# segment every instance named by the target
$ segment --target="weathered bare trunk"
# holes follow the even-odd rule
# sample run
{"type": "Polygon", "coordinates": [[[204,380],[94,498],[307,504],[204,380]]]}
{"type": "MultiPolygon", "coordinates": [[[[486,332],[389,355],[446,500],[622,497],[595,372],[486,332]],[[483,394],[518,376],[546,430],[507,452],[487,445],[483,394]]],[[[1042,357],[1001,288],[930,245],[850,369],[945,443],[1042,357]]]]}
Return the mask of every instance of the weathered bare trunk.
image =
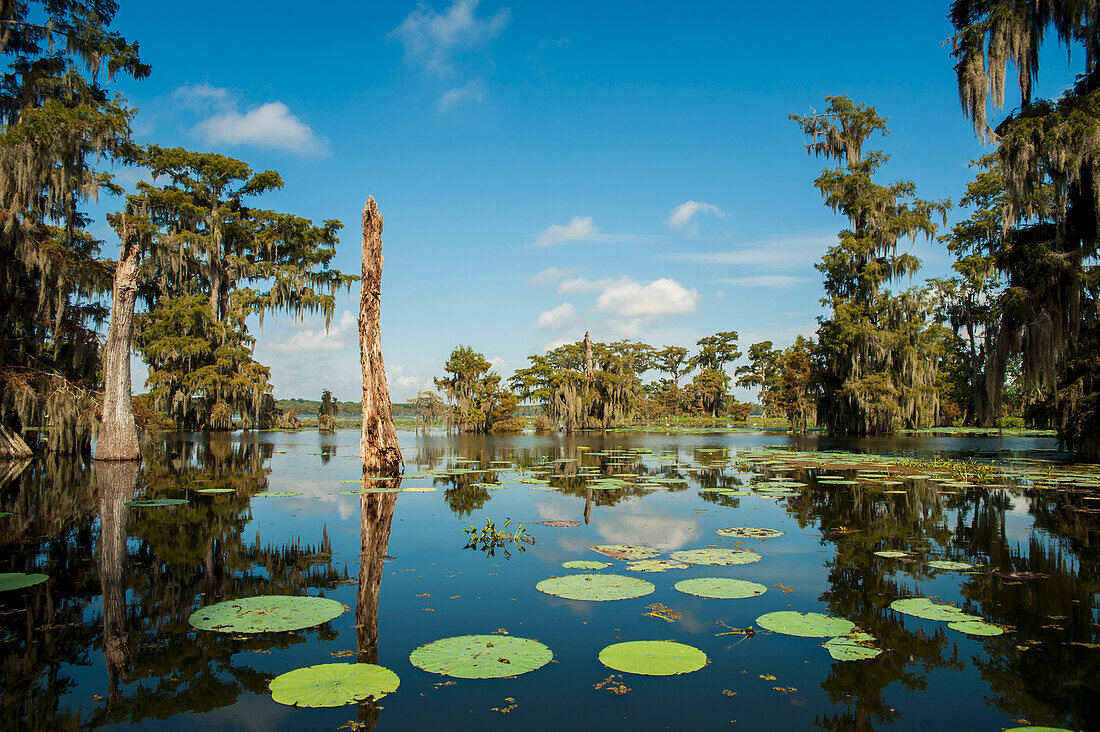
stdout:
{"type": "Polygon", "coordinates": [[[585,356],[586,364],[586,372],[587,380],[591,381],[594,375],[592,343],[590,337],[590,333],[586,331],[584,339],[585,356]]]}
{"type": "MultiPolygon", "coordinates": [[[[361,496],[361,556],[356,609],[356,638],[359,663],[377,664],[379,631],[378,620],[380,591],[394,512],[398,493],[367,493],[361,496]]],[[[372,730],[378,721],[378,707],[373,699],[358,704],[357,722],[372,730]]],[[[392,488],[400,488],[402,477],[398,475],[386,483],[392,488]]]]}
{"type": "Polygon", "coordinates": [[[20,435],[15,432],[4,425],[0,424],[0,460],[23,460],[33,457],[33,452],[20,435]]]}
{"type": "Polygon", "coordinates": [[[116,267],[112,297],[112,307],[109,331],[104,350],[104,367],[105,389],[102,420],[95,456],[97,460],[127,461],[141,459],[132,402],[130,357],[141,248],[133,226],[127,222],[123,214],[122,248],[116,267]]]}
{"type": "Polygon", "coordinates": [[[99,498],[100,533],[98,541],[98,569],[102,592],[104,652],[109,676],[109,684],[112,694],[116,692],[120,678],[125,678],[129,656],[125,574],[127,533],[126,528],[127,509],[126,502],[132,498],[138,479],[139,464],[132,462],[108,462],[98,464],[95,472],[99,498]]]}
{"type": "Polygon", "coordinates": [[[383,219],[372,195],[365,205],[362,216],[362,271],[359,325],[362,378],[362,420],[360,453],[364,472],[395,473],[402,471],[403,461],[392,417],[392,407],[382,353],[380,324],[382,271],[383,267],[382,240],[383,219]]]}

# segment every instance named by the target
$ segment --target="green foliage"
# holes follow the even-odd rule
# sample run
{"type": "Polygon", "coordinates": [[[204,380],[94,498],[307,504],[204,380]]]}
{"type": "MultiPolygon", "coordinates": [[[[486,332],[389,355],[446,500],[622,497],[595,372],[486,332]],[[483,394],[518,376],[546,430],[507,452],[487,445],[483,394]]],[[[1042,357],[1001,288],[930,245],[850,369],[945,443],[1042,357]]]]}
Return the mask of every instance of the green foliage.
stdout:
{"type": "Polygon", "coordinates": [[[765,417],[775,416],[776,408],[776,397],[780,374],[779,361],[782,351],[772,348],[772,341],[765,341],[751,344],[748,351],[749,364],[737,368],[735,372],[737,386],[746,388],[757,387],[759,400],[765,417]]]}
{"type": "Polygon", "coordinates": [[[119,188],[95,165],[126,160],[131,150],[130,123],[133,112],[101,83],[104,69],[108,81],[120,72],[142,79],[150,70],[138,58],[138,47],[108,29],[116,8],[115,3],[69,0],[62,2],[14,2],[3,5],[0,50],[7,62],[0,86],[0,202],[5,216],[0,232],[0,390],[0,430],[21,433],[31,427],[44,427],[49,449],[64,453],[88,448],[96,423],[99,353],[96,331],[108,316],[99,299],[110,287],[110,263],[100,258],[100,243],[86,229],[91,222],[79,206],[100,191],[117,192],[119,188]]]}
{"type": "Polygon", "coordinates": [[[487,518],[485,526],[480,529],[472,524],[462,530],[468,535],[468,541],[464,548],[486,551],[491,557],[497,548],[503,548],[508,555],[507,547],[511,545],[521,551],[525,549],[524,544],[533,544],[535,540],[534,536],[528,535],[524,526],[520,523],[510,534],[506,531],[512,523],[511,519],[506,519],[499,531],[492,520],[487,518]]]}
{"type": "Polygon", "coordinates": [[[913,182],[901,181],[885,186],[874,183],[873,176],[890,157],[881,151],[862,151],[871,134],[887,134],[886,121],[871,106],[856,104],[846,97],[831,96],[823,113],[807,116],[790,115],[808,137],[807,151],[836,161],[836,167],[825,169],[815,182],[828,207],[850,219],[851,228],[839,233],[839,242],[829,248],[816,268],[824,275],[825,303],[831,307],[833,315],[822,320],[819,335],[821,378],[820,420],[834,431],[865,434],[933,424],[937,416],[936,374],[941,346],[940,328],[930,321],[931,303],[925,291],[910,290],[896,295],[884,288],[897,278],[913,276],[921,266],[916,256],[898,251],[898,240],[922,235],[931,238],[936,229],[932,216],[945,216],[950,202],[919,199],[913,182]]]}
{"type": "Polygon", "coordinates": [[[500,375],[490,370],[492,365],[483,355],[466,346],[459,346],[451,354],[444,366],[445,376],[434,380],[436,388],[442,390],[453,404],[450,423],[462,432],[493,433],[519,431],[522,427],[515,413],[519,398],[503,385],[500,375]]]}

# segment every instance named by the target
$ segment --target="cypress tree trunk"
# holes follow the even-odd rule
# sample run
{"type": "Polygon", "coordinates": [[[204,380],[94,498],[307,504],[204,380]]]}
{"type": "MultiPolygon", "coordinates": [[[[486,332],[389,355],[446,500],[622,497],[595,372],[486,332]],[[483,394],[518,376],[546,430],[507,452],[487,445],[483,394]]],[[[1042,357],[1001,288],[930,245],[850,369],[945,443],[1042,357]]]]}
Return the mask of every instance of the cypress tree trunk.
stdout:
{"type": "Polygon", "coordinates": [[[100,463],[96,469],[96,480],[99,496],[100,535],[97,543],[98,569],[102,592],[104,652],[109,676],[109,685],[112,696],[116,694],[120,677],[126,674],[129,656],[125,578],[127,501],[131,499],[138,480],[138,464],[131,462],[100,463]]]}
{"type": "Polygon", "coordinates": [[[593,361],[593,355],[591,339],[588,331],[586,331],[584,339],[586,370],[586,376],[588,381],[591,382],[594,374],[593,361]]]}
{"type": "Polygon", "coordinates": [[[359,321],[360,353],[362,372],[362,417],[360,453],[364,472],[399,473],[403,467],[403,459],[398,443],[392,415],[392,405],[388,387],[381,345],[380,318],[381,279],[383,266],[382,243],[383,218],[378,212],[375,200],[370,196],[362,213],[362,271],[359,321]]]}
{"type": "Polygon", "coordinates": [[[21,460],[33,457],[33,452],[20,435],[4,425],[0,424],[0,460],[21,460]]]}
{"type": "Polygon", "coordinates": [[[130,357],[140,254],[137,237],[132,225],[127,224],[123,217],[123,247],[116,267],[112,297],[111,319],[107,341],[104,348],[104,367],[105,389],[102,420],[95,456],[96,460],[139,460],[140,456],[135,419],[133,414],[130,357]]]}

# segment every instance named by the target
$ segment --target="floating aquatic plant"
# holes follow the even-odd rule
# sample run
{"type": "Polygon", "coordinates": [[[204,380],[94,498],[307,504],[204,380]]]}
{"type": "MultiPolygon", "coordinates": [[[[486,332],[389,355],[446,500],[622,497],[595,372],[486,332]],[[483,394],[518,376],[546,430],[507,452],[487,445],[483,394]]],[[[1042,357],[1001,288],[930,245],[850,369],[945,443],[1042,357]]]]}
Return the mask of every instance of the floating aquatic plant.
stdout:
{"type": "Polygon", "coordinates": [[[876,657],[883,651],[873,645],[876,639],[873,635],[858,631],[854,631],[846,635],[832,638],[822,645],[835,660],[846,661],[864,660],[876,657]]]}
{"type": "Polygon", "coordinates": [[[126,505],[132,507],[158,507],[180,505],[189,503],[188,499],[168,498],[154,499],[137,500],[126,502],[126,505]]]}
{"type": "Polygon", "coordinates": [[[546,594],[573,600],[606,601],[636,598],[653,593],[656,587],[651,583],[640,578],[611,574],[592,575],[588,574],[574,574],[542,580],[536,585],[536,589],[546,594]]]}
{"type": "Polygon", "coordinates": [[[272,699],[281,704],[303,707],[331,707],[347,705],[370,699],[376,701],[398,689],[400,682],[398,676],[391,670],[378,665],[355,663],[330,663],[296,669],[278,676],[269,683],[272,699]]]}
{"type": "Polygon", "coordinates": [[[24,588],[44,582],[48,579],[48,575],[37,573],[0,573],[0,592],[24,588]]]}
{"type": "Polygon", "coordinates": [[[778,633],[803,637],[813,637],[822,638],[844,636],[852,632],[855,628],[854,623],[845,619],[814,612],[803,613],[795,611],[776,611],[761,616],[756,619],[756,623],[764,629],[778,633]]]}
{"type": "Polygon", "coordinates": [[[645,675],[675,675],[693,672],[703,668],[707,662],[707,656],[700,650],[692,646],[672,641],[658,640],[632,641],[613,644],[600,651],[599,658],[600,662],[612,669],[623,672],[645,675]]]}
{"type": "Polygon", "coordinates": [[[673,552],[668,555],[674,560],[691,564],[717,566],[748,564],[760,561],[762,557],[754,552],[721,548],[701,548],[703,549],[684,550],[673,552]]]}
{"type": "Polygon", "coordinates": [[[562,568],[572,569],[595,570],[600,570],[612,566],[612,564],[603,562],[588,560],[573,560],[571,561],[567,561],[562,564],[562,568]]]}
{"type": "Polygon", "coordinates": [[[735,538],[752,538],[765,539],[776,538],[785,534],[786,532],[768,528],[746,527],[734,527],[723,529],[717,529],[716,533],[721,536],[735,538]]]}
{"type": "Polygon", "coordinates": [[[415,666],[429,672],[465,679],[510,677],[538,669],[553,660],[553,653],[547,646],[535,640],[510,636],[490,635],[467,635],[441,639],[418,647],[410,654],[409,661],[415,666]]]}
{"type": "Polygon", "coordinates": [[[753,597],[761,595],[767,591],[767,587],[761,584],[753,582],[728,578],[694,578],[677,582],[673,587],[677,590],[684,593],[712,599],[740,599],[753,597]]]}
{"type": "Polygon", "coordinates": [[[334,619],[347,610],[346,606],[336,600],[312,596],[265,595],[241,598],[218,603],[196,610],[189,618],[190,624],[197,629],[225,632],[248,633],[275,632],[297,630],[315,626],[334,619]]]}
{"type": "Polygon", "coordinates": [[[654,558],[660,554],[659,550],[649,547],[637,545],[613,544],[608,545],[596,545],[590,546],[587,548],[615,559],[633,561],[642,560],[654,558]]]}

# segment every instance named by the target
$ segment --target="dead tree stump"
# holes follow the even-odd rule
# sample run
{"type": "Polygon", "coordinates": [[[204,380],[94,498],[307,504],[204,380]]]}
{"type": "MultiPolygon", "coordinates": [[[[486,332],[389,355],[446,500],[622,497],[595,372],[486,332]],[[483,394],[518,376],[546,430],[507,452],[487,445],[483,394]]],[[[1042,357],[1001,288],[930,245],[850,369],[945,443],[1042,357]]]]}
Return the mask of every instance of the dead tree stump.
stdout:
{"type": "Polygon", "coordinates": [[[392,408],[382,351],[380,322],[381,304],[381,284],[383,264],[382,243],[383,220],[372,195],[365,205],[362,216],[362,270],[359,324],[360,357],[362,369],[362,418],[360,451],[363,471],[381,474],[400,473],[404,465],[393,421],[392,408]]]}

